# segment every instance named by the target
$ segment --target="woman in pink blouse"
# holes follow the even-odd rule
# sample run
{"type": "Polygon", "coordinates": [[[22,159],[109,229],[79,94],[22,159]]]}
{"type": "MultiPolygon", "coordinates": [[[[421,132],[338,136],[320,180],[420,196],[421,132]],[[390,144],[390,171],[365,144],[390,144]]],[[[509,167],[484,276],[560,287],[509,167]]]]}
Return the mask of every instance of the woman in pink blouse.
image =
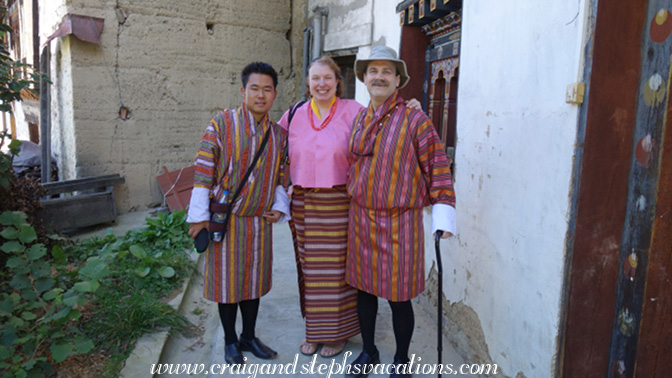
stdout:
{"type": "Polygon", "coordinates": [[[319,353],[324,357],[332,357],[341,353],[348,339],[360,332],[356,310],[357,291],[344,282],[349,201],[346,190],[346,173],[349,167],[348,156],[348,144],[354,118],[364,107],[354,100],[340,99],[343,86],[340,68],[330,57],[323,57],[310,64],[308,78],[311,99],[296,109],[290,125],[287,124],[289,111],[284,114],[279,123],[288,133],[289,169],[293,187],[291,203],[292,229],[297,260],[302,313],[306,326],[306,337],[300,348],[301,353],[308,355],[316,354],[319,344],[325,344],[319,353]]]}

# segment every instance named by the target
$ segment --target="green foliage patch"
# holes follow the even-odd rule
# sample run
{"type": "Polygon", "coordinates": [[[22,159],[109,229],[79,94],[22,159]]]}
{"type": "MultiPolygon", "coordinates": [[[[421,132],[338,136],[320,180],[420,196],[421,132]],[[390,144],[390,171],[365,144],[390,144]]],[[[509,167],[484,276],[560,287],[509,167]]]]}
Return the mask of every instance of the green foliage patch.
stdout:
{"type": "MultiPolygon", "coordinates": [[[[8,256],[0,278],[0,377],[50,376],[54,370],[53,363],[57,364],[76,354],[96,351],[107,355],[128,356],[135,342],[142,334],[166,329],[176,333],[189,330],[190,322],[171,307],[159,300],[181,285],[194,271],[195,265],[186,252],[192,241],[187,234],[186,213],[182,211],[169,214],[159,213],[158,218],[146,218],[147,228],[134,230],[121,237],[110,234],[70,245],[61,241],[49,250],[44,244],[36,242],[37,236],[23,212],[4,212],[0,214],[0,251],[8,256]]],[[[115,359],[107,374],[114,376],[120,369],[123,359],[115,359]]]]}

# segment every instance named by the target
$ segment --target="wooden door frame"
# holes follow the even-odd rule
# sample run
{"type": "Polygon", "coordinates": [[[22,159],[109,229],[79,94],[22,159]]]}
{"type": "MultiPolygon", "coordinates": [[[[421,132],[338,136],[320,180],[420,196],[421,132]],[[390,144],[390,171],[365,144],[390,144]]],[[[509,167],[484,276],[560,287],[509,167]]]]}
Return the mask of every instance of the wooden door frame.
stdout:
{"type": "MultiPolygon", "coordinates": [[[[644,289],[648,280],[661,279],[647,274],[652,246],[661,245],[654,237],[654,231],[669,224],[669,217],[661,221],[655,207],[659,201],[664,209],[669,207],[670,185],[661,179],[661,149],[670,144],[669,138],[664,143],[665,115],[669,105],[670,63],[671,36],[662,41],[652,41],[651,23],[658,9],[671,9],[670,0],[639,0],[623,3],[590,0],[584,78],[587,90],[586,99],[580,111],[565,270],[565,286],[562,306],[563,312],[556,375],[570,377],[589,376],[630,377],[641,374],[650,378],[656,364],[646,367],[638,352],[638,344],[646,341],[651,325],[662,323],[656,316],[662,309],[669,308],[669,301],[663,306],[651,306],[643,300],[652,294],[644,289]],[[658,90],[667,89],[664,99],[646,92],[648,80],[660,71],[665,83],[658,90]],[[640,148],[647,140],[650,148],[643,163],[640,148]],[[649,315],[648,323],[640,323],[644,313],[649,315]]],[[[663,286],[654,295],[666,294],[669,299],[670,289],[663,286]]],[[[665,256],[664,247],[658,255],[665,256]]]]}

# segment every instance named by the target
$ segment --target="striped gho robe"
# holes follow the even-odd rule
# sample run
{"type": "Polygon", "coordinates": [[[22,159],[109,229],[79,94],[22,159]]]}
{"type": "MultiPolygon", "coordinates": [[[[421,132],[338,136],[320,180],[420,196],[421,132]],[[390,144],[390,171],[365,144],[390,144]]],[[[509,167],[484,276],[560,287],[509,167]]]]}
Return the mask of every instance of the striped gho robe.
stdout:
{"type": "Polygon", "coordinates": [[[422,111],[409,109],[395,90],[393,95],[374,112],[371,105],[357,115],[349,145],[350,153],[353,163],[348,173],[348,192],[351,197],[349,217],[349,233],[346,269],[346,281],[352,286],[364,291],[392,301],[408,301],[424,291],[424,234],[422,209],[426,206],[440,203],[455,207],[455,198],[449,164],[444,148],[431,122],[422,111]]]}
{"type": "Polygon", "coordinates": [[[266,130],[271,127],[269,138],[264,150],[233,207],[225,238],[222,242],[210,242],[205,262],[204,295],[207,299],[221,303],[234,303],[261,297],[271,289],[272,255],[272,226],[262,218],[262,214],[270,209],[274,199],[274,190],[284,177],[281,165],[281,154],[285,141],[284,131],[266,115],[258,125],[244,103],[240,108],[222,111],[211,121],[201,141],[195,164],[194,192],[200,188],[206,188],[211,198],[221,199],[223,189],[228,191],[230,200],[246,172],[263,140],[266,130]]]}

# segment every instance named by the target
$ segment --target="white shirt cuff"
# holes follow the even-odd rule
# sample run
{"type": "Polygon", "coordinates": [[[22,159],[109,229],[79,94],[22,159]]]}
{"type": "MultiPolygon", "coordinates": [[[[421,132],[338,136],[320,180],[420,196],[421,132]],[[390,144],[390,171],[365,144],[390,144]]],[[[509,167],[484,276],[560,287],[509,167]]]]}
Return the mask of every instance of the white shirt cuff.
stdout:
{"type": "Polygon", "coordinates": [[[196,223],[210,220],[209,203],[210,201],[209,196],[210,190],[205,188],[199,187],[194,187],[192,190],[191,197],[188,209],[187,223],[196,223]]]}
{"type": "Polygon", "coordinates": [[[287,193],[283,186],[279,185],[275,187],[274,200],[272,205],[271,210],[276,210],[282,213],[281,217],[279,218],[278,223],[282,223],[286,222],[291,219],[290,212],[289,198],[287,193]]]}
{"type": "Polygon", "coordinates": [[[432,223],[431,230],[433,234],[438,230],[451,233],[452,235],[456,235],[456,212],[454,207],[450,205],[442,204],[433,204],[432,207],[432,223]]]}

